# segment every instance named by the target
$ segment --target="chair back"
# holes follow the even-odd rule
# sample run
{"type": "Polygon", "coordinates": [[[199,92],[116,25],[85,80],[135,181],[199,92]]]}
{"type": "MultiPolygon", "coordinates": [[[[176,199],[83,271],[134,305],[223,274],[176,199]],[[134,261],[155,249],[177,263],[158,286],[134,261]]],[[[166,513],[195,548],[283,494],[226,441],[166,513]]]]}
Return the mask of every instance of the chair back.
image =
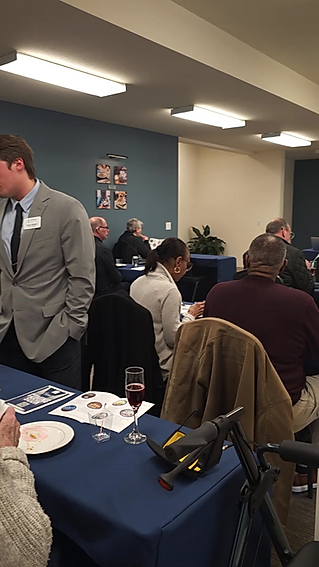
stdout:
{"type": "Polygon", "coordinates": [[[112,392],[120,397],[125,397],[125,368],[132,366],[139,366],[145,369],[145,400],[156,404],[150,412],[154,415],[159,415],[164,393],[164,385],[155,348],[155,338],[152,317],[150,312],[125,294],[115,293],[94,299],[90,310],[88,332],[88,351],[91,363],[94,365],[93,390],[112,392]]]}
{"type": "Polygon", "coordinates": [[[132,257],[134,256],[138,256],[138,253],[136,249],[129,243],[122,240],[119,240],[114,246],[112,251],[114,259],[120,258],[122,259],[124,263],[132,263],[132,257]]]}
{"type": "Polygon", "coordinates": [[[195,301],[196,293],[198,288],[199,282],[199,278],[185,276],[184,275],[178,283],[177,281],[177,286],[182,296],[183,301],[189,302],[193,303],[195,301]]]}
{"type": "MultiPolygon", "coordinates": [[[[165,396],[161,417],[181,424],[196,407],[199,411],[187,424],[191,427],[198,427],[203,422],[227,413],[236,407],[243,406],[246,412],[241,422],[248,440],[258,444],[266,442],[280,443],[284,439],[293,439],[293,417],[290,397],[268,357],[261,343],[256,337],[234,325],[220,319],[206,318],[180,327],[177,332],[171,373],[165,396]]],[[[282,469],[282,474],[274,490],[277,500],[277,511],[283,522],[287,519],[293,475],[293,466],[280,460],[278,455],[273,455],[272,461],[282,469]]]]}

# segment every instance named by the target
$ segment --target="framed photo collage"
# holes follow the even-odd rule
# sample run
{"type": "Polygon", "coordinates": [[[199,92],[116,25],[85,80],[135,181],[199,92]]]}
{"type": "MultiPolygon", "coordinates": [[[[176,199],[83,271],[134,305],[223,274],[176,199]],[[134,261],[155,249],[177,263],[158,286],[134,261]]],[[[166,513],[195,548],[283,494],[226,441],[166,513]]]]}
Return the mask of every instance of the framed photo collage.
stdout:
{"type": "Polygon", "coordinates": [[[111,164],[96,164],[96,181],[100,186],[100,188],[96,190],[96,208],[102,210],[100,209],[108,210],[112,208],[115,210],[127,210],[127,191],[120,188],[120,186],[127,186],[128,176],[127,167],[116,165],[113,166],[113,170],[111,164]],[[102,187],[106,185],[109,187],[102,187]]]}

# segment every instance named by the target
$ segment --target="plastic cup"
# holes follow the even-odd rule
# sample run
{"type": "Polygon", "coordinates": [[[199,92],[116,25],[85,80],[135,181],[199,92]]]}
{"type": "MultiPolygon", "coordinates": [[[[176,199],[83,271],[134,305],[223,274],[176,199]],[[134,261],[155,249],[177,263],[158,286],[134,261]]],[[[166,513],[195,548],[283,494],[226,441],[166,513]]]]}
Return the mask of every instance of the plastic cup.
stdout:
{"type": "Polygon", "coordinates": [[[104,410],[95,410],[88,413],[89,420],[92,439],[98,443],[109,441],[111,437],[112,426],[113,418],[113,414],[104,410]]]}

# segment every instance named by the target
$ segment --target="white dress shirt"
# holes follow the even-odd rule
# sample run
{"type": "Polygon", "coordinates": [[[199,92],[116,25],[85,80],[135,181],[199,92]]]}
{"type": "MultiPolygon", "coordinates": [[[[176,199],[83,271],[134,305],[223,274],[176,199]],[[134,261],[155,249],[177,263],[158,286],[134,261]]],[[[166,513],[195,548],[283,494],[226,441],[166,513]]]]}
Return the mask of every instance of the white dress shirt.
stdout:
{"type": "MultiPolygon", "coordinates": [[[[32,205],[41,183],[39,179],[36,179],[36,183],[32,189],[21,201],[17,201],[11,198],[9,199],[5,214],[3,218],[1,230],[1,235],[6,252],[11,264],[11,241],[14,229],[15,220],[16,214],[16,205],[20,203],[22,210],[22,216],[23,220],[29,217],[29,213],[32,205]]],[[[23,224],[22,222],[21,235],[23,231],[23,224]]]]}

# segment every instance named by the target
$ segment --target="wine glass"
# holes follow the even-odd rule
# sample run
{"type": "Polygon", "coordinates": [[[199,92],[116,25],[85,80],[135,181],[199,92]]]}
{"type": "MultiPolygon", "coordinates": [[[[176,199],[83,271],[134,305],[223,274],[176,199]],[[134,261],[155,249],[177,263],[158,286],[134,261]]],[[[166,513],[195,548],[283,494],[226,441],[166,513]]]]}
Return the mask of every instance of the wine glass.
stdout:
{"type": "Polygon", "coordinates": [[[134,419],[133,430],[124,437],[124,442],[131,444],[139,444],[146,441],[147,437],[139,431],[138,426],[137,412],[144,399],[145,393],[144,369],[140,367],[130,367],[125,370],[125,390],[128,401],[134,412],[134,419]]]}

